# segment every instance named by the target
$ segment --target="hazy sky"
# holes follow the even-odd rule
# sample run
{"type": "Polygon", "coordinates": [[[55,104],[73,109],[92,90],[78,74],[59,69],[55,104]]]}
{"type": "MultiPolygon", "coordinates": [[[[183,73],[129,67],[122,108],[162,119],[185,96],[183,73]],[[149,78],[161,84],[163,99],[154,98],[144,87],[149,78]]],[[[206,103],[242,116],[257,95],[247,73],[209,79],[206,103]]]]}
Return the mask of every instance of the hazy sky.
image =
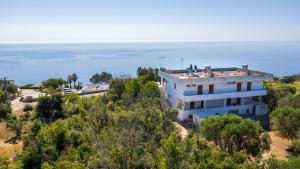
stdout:
{"type": "Polygon", "coordinates": [[[163,40],[167,41],[178,40],[213,41],[300,41],[300,0],[0,0],[0,43],[13,42],[52,41],[146,41],[156,41],[163,40]]]}

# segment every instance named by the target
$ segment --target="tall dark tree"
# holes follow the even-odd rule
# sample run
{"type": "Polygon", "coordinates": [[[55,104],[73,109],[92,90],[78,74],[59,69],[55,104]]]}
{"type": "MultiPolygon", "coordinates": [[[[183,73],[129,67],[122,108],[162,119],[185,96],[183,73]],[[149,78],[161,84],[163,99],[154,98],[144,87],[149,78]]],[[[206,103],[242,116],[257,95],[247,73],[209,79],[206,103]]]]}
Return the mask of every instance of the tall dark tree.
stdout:
{"type": "Polygon", "coordinates": [[[42,86],[49,89],[57,89],[66,83],[65,82],[62,78],[51,78],[47,80],[42,82],[42,86]]]}
{"type": "Polygon", "coordinates": [[[72,84],[71,86],[73,79],[71,75],[70,74],[67,78],[67,82],[69,83],[69,87],[72,88],[72,84]]]}
{"type": "Polygon", "coordinates": [[[78,75],[75,73],[74,73],[70,76],[72,77],[73,85],[74,89],[76,87],[76,83],[78,79],[78,75]]]}
{"type": "Polygon", "coordinates": [[[38,103],[36,107],[37,114],[36,115],[37,117],[42,119],[44,121],[49,123],[52,122],[57,119],[60,118],[64,117],[64,114],[62,105],[63,101],[62,96],[61,94],[56,93],[49,96],[45,96],[40,98],[38,103]]]}
{"type": "Polygon", "coordinates": [[[113,77],[110,73],[103,71],[104,72],[94,74],[90,79],[90,83],[91,81],[94,85],[95,84],[102,82],[108,82],[113,79],[113,77]]]}

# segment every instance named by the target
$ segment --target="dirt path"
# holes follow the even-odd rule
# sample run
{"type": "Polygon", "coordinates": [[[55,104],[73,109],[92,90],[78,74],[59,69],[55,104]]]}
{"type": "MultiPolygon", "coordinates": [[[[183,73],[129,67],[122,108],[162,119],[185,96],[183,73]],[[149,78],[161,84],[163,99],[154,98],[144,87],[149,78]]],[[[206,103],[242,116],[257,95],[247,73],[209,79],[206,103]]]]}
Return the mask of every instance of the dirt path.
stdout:
{"type": "Polygon", "coordinates": [[[268,132],[271,138],[272,142],[270,147],[270,151],[266,153],[263,154],[263,157],[266,158],[270,157],[272,154],[276,156],[279,159],[287,159],[287,158],[292,155],[287,151],[290,147],[292,144],[291,140],[284,139],[276,134],[276,132],[273,131],[269,132],[268,132]]]}

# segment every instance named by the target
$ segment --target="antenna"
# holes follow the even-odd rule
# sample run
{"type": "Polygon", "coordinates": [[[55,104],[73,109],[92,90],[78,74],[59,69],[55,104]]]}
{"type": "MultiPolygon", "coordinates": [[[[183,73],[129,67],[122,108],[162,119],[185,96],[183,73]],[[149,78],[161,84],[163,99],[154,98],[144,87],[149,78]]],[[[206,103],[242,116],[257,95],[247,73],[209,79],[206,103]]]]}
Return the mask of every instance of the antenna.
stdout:
{"type": "Polygon", "coordinates": [[[183,58],[181,58],[180,61],[180,68],[182,71],[182,68],[183,58]]]}

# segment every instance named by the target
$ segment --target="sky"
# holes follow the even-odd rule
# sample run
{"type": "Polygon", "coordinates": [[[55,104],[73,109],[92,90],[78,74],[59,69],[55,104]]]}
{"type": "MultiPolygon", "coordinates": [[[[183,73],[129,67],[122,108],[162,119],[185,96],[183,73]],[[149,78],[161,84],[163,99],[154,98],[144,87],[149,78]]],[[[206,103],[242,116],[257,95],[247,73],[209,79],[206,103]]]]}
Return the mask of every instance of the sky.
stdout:
{"type": "Polygon", "coordinates": [[[0,0],[0,43],[47,42],[80,42],[107,41],[111,42],[118,41],[300,41],[300,0],[0,0]]]}

